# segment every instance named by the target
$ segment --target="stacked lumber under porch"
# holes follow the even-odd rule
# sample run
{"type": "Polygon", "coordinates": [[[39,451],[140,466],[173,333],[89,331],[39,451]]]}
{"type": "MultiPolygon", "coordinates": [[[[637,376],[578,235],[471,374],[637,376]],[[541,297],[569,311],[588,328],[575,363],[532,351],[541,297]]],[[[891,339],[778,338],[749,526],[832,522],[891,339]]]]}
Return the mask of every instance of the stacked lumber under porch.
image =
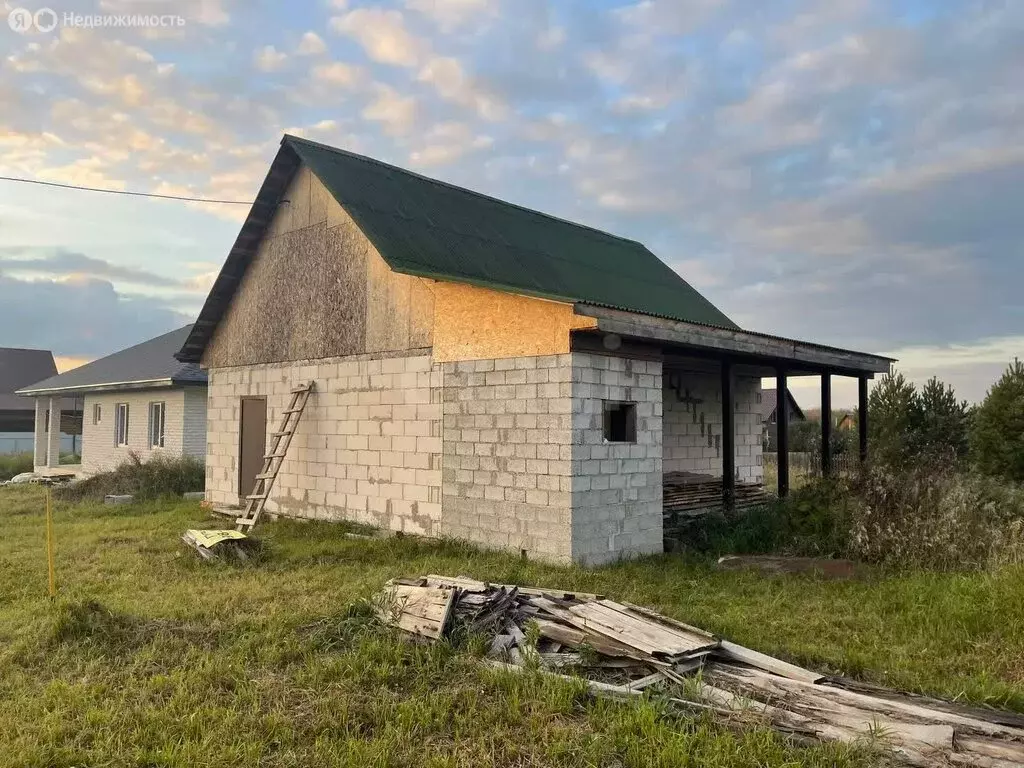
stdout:
{"type": "MultiPolygon", "coordinates": [[[[685,539],[689,525],[711,512],[721,510],[723,499],[723,479],[719,477],[690,472],[668,472],[663,475],[663,529],[667,539],[685,539]]],[[[761,484],[737,483],[735,487],[734,508],[741,509],[765,503],[771,498],[761,484]]]]}
{"type": "Polygon", "coordinates": [[[973,708],[824,675],[745,648],[645,608],[598,595],[482,582],[465,577],[426,576],[389,581],[378,602],[381,619],[413,637],[435,642],[464,632],[483,633],[490,643],[489,664],[515,671],[533,668],[548,674],[583,680],[596,695],[630,696],[655,691],[669,706],[685,712],[713,712],[735,727],[769,726],[799,739],[864,743],[889,751],[896,762],[916,766],[946,765],[1003,768],[1024,765],[1024,716],[989,709],[973,708]]]}

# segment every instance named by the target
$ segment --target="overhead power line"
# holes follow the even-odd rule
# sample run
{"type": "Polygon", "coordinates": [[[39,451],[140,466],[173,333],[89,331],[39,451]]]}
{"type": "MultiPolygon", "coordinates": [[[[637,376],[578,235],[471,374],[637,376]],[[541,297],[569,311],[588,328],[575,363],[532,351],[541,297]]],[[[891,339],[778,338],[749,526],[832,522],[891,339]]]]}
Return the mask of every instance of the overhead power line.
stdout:
{"type": "Polygon", "coordinates": [[[252,201],[240,201],[202,198],[130,191],[98,188],[52,182],[16,177],[0,176],[0,181],[6,181],[31,184],[82,191],[131,196],[144,197],[202,203],[233,205],[253,205],[252,201]]]}

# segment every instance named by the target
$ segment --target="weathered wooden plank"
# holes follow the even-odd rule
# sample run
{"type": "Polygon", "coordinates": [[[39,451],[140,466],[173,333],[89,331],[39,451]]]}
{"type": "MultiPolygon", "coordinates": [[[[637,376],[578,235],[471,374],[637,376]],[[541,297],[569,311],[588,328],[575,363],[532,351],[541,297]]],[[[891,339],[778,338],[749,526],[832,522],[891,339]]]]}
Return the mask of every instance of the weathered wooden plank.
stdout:
{"type": "Polygon", "coordinates": [[[395,626],[412,633],[433,639],[439,639],[443,634],[458,590],[402,585],[393,585],[386,594],[384,608],[388,618],[395,626]]]}
{"type": "Polygon", "coordinates": [[[432,574],[426,576],[427,585],[436,586],[456,587],[466,592],[475,593],[482,593],[487,591],[491,587],[488,583],[461,576],[457,577],[449,577],[432,574]]]}
{"type": "Polygon", "coordinates": [[[639,691],[658,683],[664,682],[666,678],[661,672],[657,672],[640,679],[627,683],[625,687],[632,691],[639,691]]]}
{"type": "Polygon", "coordinates": [[[717,642],[717,638],[711,633],[699,628],[656,612],[650,609],[630,603],[625,602],[621,604],[630,610],[629,611],[648,619],[668,626],[676,629],[687,635],[690,635],[706,639],[709,645],[717,642]]]}
{"type": "Polygon", "coordinates": [[[673,656],[702,649],[714,643],[704,636],[697,636],[657,624],[649,619],[631,614],[627,608],[611,601],[603,600],[571,607],[568,612],[585,621],[585,628],[594,630],[651,655],[673,656]]]}
{"type": "Polygon", "coordinates": [[[887,373],[893,360],[879,356],[737,330],[720,329],[586,305],[576,304],[576,313],[597,318],[600,330],[626,337],[658,340],[695,348],[732,352],[756,358],[772,357],[804,364],[816,368],[828,368],[852,372],[887,373]]]}
{"type": "Polygon", "coordinates": [[[605,595],[568,591],[538,587],[528,587],[505,584],[493,584],[494,587],[503,587],[507,589],[517,588],[519,593],[531,597],[550,597],[561,600],[568,600],[591,601],[604,599],[605,595]]]}
{"type": "Polygon", "coordinates": [[[576,649],[584,644],[591,646],[595,651],[611,656],[622,656],[639,659],[643,659],[645,655],[634,648],[623,644],[602,634],[586,630],[583,621],[545,598],[535,598],[532,602],[556,618],[566,622],[572,626],[566,626],[557,622],[545,620],[540,617],[534,618],[540,628],[543,635],[576,649]]]}
{"type": "Polygon", "coordinates": [[[829,686],[815,684],[774,675],[760,670],[716,665],[710,666],[709,677],[717,678],[758,689],[774,696],[787,696],[798,699],[807,696],[816,697],[832,706],[850,706],[889,717],[929,723],[944,724],[966,729],[975,734],[1010,739],[1024,744],[1024,730],[893,699],[884,699],[829,686]]]}
{"type": "Polygon", "coordinates": [[[810,683],[816,683],[825,678],[820,674],[725,640],[721,640],[719,646],[719,655],[731,660],[737,661],[762,670],[794,680],[799,680],[810,683]]]}

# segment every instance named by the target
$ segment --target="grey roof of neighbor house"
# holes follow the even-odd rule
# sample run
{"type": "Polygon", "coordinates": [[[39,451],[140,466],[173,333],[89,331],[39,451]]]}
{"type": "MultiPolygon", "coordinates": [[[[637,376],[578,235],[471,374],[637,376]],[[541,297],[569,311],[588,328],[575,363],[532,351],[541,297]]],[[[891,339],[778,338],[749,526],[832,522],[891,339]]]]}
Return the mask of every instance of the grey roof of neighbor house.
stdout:
{"type": "Polygon", "coordinates": [[[0,348],[0,411],[17,410],[32,410],[32,403],[14,394],[18,389],[57,374],[57,368],[52,354],[49,350],[14,348],[0,348]]]}
{"type": "Polygon", "coordinates": [[[183,363],[175,359],[174,355],[181,347],[191,330],[193,325],[186,326],[107,356],[62,374],[45,379],[21,388],[18,392],[22,395],[47,394],[57,392],[68,394],[85,391],[97,391],[183,384],[206,384],[207,374],[193,363],[183,363]]]}
{"type": "MultiPolygon", "coordinates": [[[[767,421],[776,409],[777,405],[777,389],[762,389],[761,396],[761,410],[762,420],[767,421]]],[[[800,420],[805,418],[804,413],[787,388],[787,393],[789,396],[789,403],[791,411],[791,419],[794,415],[800,420]]]]}

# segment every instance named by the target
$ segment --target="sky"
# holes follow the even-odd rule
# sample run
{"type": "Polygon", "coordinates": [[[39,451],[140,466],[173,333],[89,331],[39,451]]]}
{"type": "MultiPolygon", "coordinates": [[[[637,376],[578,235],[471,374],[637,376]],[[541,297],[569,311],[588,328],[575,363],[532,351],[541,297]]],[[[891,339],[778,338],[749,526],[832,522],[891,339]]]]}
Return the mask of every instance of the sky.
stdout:
{"type": "MultiPolygon", "coordinates": [[[[1024,2],[953,0],[432,0],[271,2],[267,0],[46,0],[59,24],[50,31],[17,32],[0,23],[0,175],[116,189],[242,201],[252,200],[286,131],[642,241],[743,328],[900,358],[899,368],[916,382],[937,375],[976,402],[1014,356],[1024,353],[1024,87],[1024,2]],[[170,14],[182,23],[131,25],[133,17],[170,14]],[[75,24],[74,16],[111,18],[106,27],[75,24]]],[[[0,181],[0,346],[48,347],[65,368],[183,325],[194,318],[241,225],[248,207],[101,195],[0,181]]],[[[808,408],[817,404],[817,379],[793,380],[795,397],[808,408]]],[[[832,399],[838,407],[855,401],[853,382],[837,378],[832,399]]],[[[5,7],[39,11],[44,3],[20,0],[5,7]]]]}

